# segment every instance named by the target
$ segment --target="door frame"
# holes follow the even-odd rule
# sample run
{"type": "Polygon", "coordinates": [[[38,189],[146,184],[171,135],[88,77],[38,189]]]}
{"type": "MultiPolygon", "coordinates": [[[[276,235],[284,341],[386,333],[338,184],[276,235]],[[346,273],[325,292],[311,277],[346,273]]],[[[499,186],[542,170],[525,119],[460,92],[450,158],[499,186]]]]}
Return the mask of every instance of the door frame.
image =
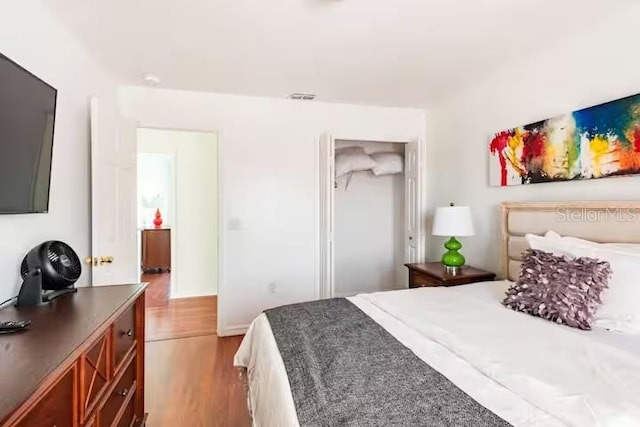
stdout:
{"type": "MultiPolygon", "coordinates": [[[[213,133],[217,135],[217,162],[216,166],[217,178],[217,215],[218,219],[217,246],[217,317],[217,335],[222,336],[234,335],[233,331],[229,332],[223,320],[223,316],[220,315],[226,281],[225,256],[224,246],[226,241],[226,219],[224,205],[224,192],[222,152],[224,145],[224,135],[222,131],[217,129],[212,129],[192,128],[176,126],[172,127],[147,124],[143,121],[138,121],[136,124],[137,129],[145,129],[209,133],[213,133]]],[[[172,275],[174,272],[174,255],[173,250],[174,246],[172,243],[172,275]]],[[[174,206],[174,216],[177,215],[178,205],[174,206]]],[[[138,153],[136,145],[136,158],[138,153]]],[[[176,157],[173,162],[177,161],[176,157]]],[[[176,177],[174,170],[174,178],[176,177]]],[[[172,231],[172,239],[174,238],[172,231]]],[[[177,194],[175,198],[177,201],[177,194]]]]}
{"type": "MultiPolygon", "coordinates": [[[[418,149],[418,155],[416,159],[416,166],[418,174],[416,193],[418,198],[415,208],[416,218],[422,219],[417,221],[418,227],[416,231],[418,242],[415,262],[423,262],[426,248],[425,234],[426,178],[424,171],[425,159],[425,143],[423,138],[417,137],[394,137],[370,135],[366,136],[332,134],[324,133],[318,140],[318,152],[319,158],[317,175],[318,217],[316,221],[318,225],[316,257],[317,261],[316,272],[316,297],[320,299],[332,298],[335,294],[334,283],[334,263],[335,253],[333,245],[333,226],[335,222],[335,205],[333,195],[333,182],[335,178],[334,162],[335,154],[335,141],[374,142],[405,144],[415,143],[418,149]]],[[[405,219],[406,217],[407,200],[405,197],[405,219]]]]}

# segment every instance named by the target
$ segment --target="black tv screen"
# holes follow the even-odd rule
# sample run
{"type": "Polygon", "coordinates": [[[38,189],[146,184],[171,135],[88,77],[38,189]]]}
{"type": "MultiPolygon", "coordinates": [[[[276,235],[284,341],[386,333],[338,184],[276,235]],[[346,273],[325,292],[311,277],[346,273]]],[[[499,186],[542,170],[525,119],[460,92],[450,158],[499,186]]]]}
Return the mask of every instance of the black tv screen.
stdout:
{"type": "Polygon", "coordinates": [[[53,140],[57,90],[16,64],[4,55],[0,54],[0,214],[43,213],[48,211],[53,140]]]}

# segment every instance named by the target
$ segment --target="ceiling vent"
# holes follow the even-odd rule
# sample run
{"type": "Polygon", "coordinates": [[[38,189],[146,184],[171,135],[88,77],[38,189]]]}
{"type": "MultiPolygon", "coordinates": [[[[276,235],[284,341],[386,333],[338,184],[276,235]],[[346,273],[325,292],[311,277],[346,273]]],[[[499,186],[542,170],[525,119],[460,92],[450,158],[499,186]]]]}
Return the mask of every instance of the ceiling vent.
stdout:
{"type": "Polygon", "coordinates": [[[294,94],[289,95],[289,99],[298,100],[314,100],[317,96],[314,94],[296,93],[292,93],[294,94]]]}

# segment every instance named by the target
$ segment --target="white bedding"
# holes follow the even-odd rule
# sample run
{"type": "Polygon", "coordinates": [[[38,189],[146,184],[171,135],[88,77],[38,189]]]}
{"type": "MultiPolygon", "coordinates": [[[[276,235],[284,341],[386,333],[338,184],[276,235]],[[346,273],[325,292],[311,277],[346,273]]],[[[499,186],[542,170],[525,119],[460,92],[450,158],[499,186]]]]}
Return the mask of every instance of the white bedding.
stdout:
{"type": "MultiPolygon", "coordinates": [[[[640,426],[640,336],[619,335],[606,331],[580,331],[509,310],[499,304],[509,283],[500,281],[447,288],[428,288],[359,295],[349,299],[419,357],[484,406],[515,426],[640,426]]],[[[298,422],[284,365],[266,317],[261,314],[252,324],[235,357],[234,365],[248,368],[250,407],[255,426],[297,426],[298,422]]]]}

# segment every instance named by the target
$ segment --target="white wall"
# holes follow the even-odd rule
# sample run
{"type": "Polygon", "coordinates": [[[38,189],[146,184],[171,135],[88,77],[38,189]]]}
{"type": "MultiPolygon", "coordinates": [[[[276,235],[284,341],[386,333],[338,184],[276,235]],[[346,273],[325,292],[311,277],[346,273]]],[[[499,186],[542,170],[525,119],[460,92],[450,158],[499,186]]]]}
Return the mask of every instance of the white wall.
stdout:
{"type": "Polygon", "coordinates": [[[218,264],[218,217],[217,134],[210,132],[191,132],[157,129],[138,129],[138,153],[164,153],[175,159],[175,185],[175,202],[170,210],[175,220],[172,226],[172,283],[171,298],[177,298],[211,295],[217,294],[218,264]]]}
{"type": "Polygon", "coordinates": [[[219,329],[224,333],[241,331],[261,310],[279,305],[318,298],[318,178],[318,139],[324,131],[352,139],[394,140],[425,135],[425,116],[423,110],[383,108],[296,101],[130,87],[120,91],[123,115],[137,119],[140,126],[200,130],[215,130],[219,132],[221,211],[224,223],[221,231],[223,279],[219,284],[219,329]]]}
{"type": "MultiPolygon", "coordinates": [[[[90,223],[89,124],[89,97],[94,94],[110,98],[115,102],[115,84],[109,75],[94,60],[48,9],[44,0],[20,0],[0,3],[0,51],[58,89],[58,98],[52,166],[52,175],[49,214],[0,216],[0,301],[17,294],[21,281],[19,277],[19,265],[26,252],[40,242],[50,239],[62,240],[71,245],[81,258],[90,254],[90,223]]],[[[90,281],[90,271],[85,267],[78,285],[87,285],[90,281]]]]}
{"type": "MultiPolygon", "coordinates": [[[[462,89],[460,93],[430,111],[429,123],[427,163],[429,206],[430,211],[451,201],[472,206],[477,236],[462,239],[468,263],[499,271],[498,247],[499,231],[498,205],[503,201],[529,201],[638,199],[640,195],[640,177],[603,179],[580,182],[551,183],[502,188],[488,187],[488,145],[491,135],[498,131],[640,92],[638,73],[640,58],[637,54],[637,22],[640,17],[640,4],[620,14],[587,25],[585,32],[550,46],[543,52],[518,63],[506,64],[489,78],[469,88],[462,89]]],[[[438,258],[443,239],[431,237],[428,252],[432,258],[438,258]]]]}
{"type": "MultiPolygon", "coordinates": [[[[408,283],[407,278],[407,271],[403,264],[405,255],[404,242],[404,174],[399,174],[375,177],[370,171],[355,172],[347,187],[347,176],[338,179],[338,188],[334,189],[335,194],[334,265],[334,296],[349,296],[361,293],[406,288],[408,283]]],[[[369,154],[377,152],[404,152],[404,144],[395,144],[371,142],[356,144],[350,141],[336,141],[336,148],[355,145],[363,146],[369,154]]]]}

